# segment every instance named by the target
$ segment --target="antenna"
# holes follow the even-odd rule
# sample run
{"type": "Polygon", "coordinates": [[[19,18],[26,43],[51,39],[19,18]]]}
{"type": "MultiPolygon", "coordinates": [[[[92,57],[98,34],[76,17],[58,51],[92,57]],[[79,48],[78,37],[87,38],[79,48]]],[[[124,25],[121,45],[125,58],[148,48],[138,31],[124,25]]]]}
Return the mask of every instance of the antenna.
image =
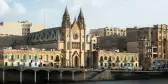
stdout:
{"type": "Polygon", "coordinates": [[[45,14],[46,12],[44,10],[44,30],[46,25],[45,24],[45,14]]]}

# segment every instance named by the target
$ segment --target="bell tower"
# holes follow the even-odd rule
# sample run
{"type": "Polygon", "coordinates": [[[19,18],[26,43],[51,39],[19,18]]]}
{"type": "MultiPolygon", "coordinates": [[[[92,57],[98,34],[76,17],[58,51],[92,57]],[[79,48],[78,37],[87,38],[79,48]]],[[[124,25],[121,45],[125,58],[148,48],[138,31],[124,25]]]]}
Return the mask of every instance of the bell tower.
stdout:
{"type": "Polygon", "coordinates": [[[80,30],[80,51],[81,55],[80,53],[81,57],[81,60],[80,58],[81,62],[81,65],[85,67],[87,63],[86,62],[87,57],[86,54],[86,36],[85,32],[86,32],[85,24],[85,20],[82,9],[81,7],[80,10],[77,21],[78,26],[80,30]]]}
{"type": "Polygon", "coordinates": [[[61,32],[61,39],[64,43],[63,47],[63,51],[62,51],[64,55],[62,58],[63,59],[64,59],[63,67],[64,66],[69,66],[69,61],[66,60],[69,60],[69,48],[70,44],[69,46],[70,40],[69,36],[70,37],[71,22],[70,21],[70,15],[69,15],[67,6],[66,5],[65,11],[63,15],[62,21],[61,32]]]}

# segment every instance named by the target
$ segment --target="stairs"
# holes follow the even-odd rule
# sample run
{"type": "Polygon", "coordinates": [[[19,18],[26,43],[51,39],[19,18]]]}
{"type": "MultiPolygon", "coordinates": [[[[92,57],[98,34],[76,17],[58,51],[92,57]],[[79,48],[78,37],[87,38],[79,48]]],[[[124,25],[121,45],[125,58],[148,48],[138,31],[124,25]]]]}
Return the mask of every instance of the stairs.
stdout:
{"type": "Polygon", "coordinates": [[[106,70],[103,70],[99,72],[95,74],[93,74],[90,78],[89,76],[88,80],[92,80],[93,79],[98,75],[104,72],[106,70]]]}

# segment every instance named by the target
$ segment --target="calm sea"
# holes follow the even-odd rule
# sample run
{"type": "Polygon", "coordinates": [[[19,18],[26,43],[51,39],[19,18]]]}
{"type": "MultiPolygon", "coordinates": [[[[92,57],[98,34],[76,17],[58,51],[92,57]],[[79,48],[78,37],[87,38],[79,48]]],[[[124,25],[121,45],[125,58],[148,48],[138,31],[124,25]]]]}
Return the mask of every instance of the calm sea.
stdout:
{"type": "Polygon", "coordinates": [[[48,84],[168,84],[168,79],[152,79],[150,80],[127,80],[113,81],[104,81],[90,82],[84,82],[70,83],[45,83],[48,84]]]}

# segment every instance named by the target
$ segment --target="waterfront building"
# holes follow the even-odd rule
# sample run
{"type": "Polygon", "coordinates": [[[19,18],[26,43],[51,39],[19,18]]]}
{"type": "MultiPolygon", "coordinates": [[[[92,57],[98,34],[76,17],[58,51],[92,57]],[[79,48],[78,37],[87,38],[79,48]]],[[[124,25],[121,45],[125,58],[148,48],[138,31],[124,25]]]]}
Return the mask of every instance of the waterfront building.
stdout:
{"type": "Polygon", "coordinates": [[[65,65],[61,63],[64,63],[60,61],[62,60],[66,60],[65,59],[61,59],[62,57],[61,51],[53,51],[37,50],[20,50],[10,49],[6,49],[3,51],[4,57],[4,66],[19,66],[21,65],[31,67],[40,67],[38,66],[43,67],[61,67],[61,65],[65,65]]]}
{"type": "Polygon", "coordinates": [[[128,52],[132,52],[139,53],[140,61],[140,65],[144,67],[144,68],[148,68],[152,66],[152,65],[156,65],[154,64],[155,62],[153,61],[157,60],[161,60],[159,61],[163,60],[165,60],[163,61],[168,60],[168,46],[167,42],[168,38],[168,30],[167,30],[168,28],[166,24],[163,24],[159,25],[155,25],[152,27],[134,28],[127,28],[127,50],[128,52]]]}
{"type": "Polygon", "coordinates": [[[98,51],[94,51],[93,54],[90,58],[91,60],[90,59],[90,64],[92,64],[92,67],[106,68],[113,69],[120,69],[128,67],[139,68],[139,57],[138,53],[132,53],[120,52],[110,51],[104,50],[100,50],[98,51]]]}

